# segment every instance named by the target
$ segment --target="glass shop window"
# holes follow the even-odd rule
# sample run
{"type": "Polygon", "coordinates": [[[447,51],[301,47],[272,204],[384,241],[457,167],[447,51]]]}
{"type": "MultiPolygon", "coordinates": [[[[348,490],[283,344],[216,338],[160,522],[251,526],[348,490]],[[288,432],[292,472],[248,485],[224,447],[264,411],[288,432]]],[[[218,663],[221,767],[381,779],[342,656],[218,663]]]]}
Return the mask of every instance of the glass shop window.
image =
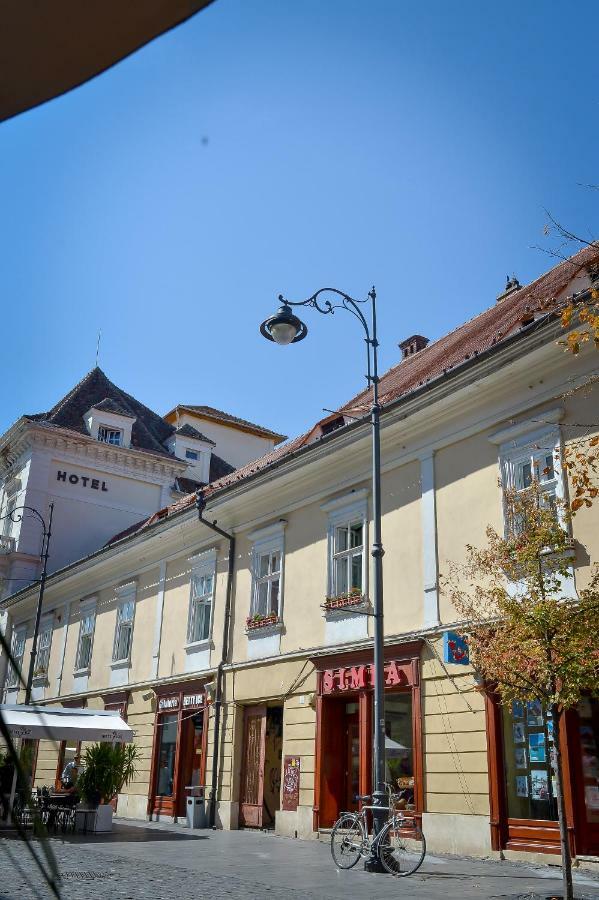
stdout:
{"type": "Polygon", "coordinates": [[[156,794],[163,796],[172,796],[173,790],[177,735],[177,714],[170,714],[162,717],[158,726],[160,730],[159,740],[157,782],[156,794]]]}
{"type": "Polygon", "coordinates": [[[508,816],[512,818],[556,821],[557,817],[557,806],[555,796],[555,777],[551,762],[551,752],[553,745],[553,723],[550,712],[545,711],[540,701],[531,701],[524,703],[514,701],[511,706],[502,708],[504,762],[508,816]]]}
{"type": "Polygon", "coordinates": [[[386,765],[386,781],[392,785],[393,793],[400,793],[400,806],[407,808],[413,807],[414,801],[414,787],[412,709],[412,698],[411,693],[385,695],[385,743],[386,765]]]}

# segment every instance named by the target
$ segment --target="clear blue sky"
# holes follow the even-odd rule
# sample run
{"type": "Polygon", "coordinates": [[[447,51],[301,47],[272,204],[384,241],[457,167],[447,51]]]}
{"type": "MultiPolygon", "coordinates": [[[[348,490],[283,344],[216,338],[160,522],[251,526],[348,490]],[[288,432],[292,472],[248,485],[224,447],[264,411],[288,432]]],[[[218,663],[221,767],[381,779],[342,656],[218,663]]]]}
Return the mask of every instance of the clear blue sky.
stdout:
{"type": "Polygon", "coordinates": [[[1,431],[22,413],[46,410],[94,365],[97,331],[102,328],[100,364],[111,379],[162,414],[178,403],[210,403],[293,436],[362,388],[364,369],[362,335],[351,316],[337,315],[333,321],[308,312],[309,338],[294,348],[278,348],[260,338],[257,325],[275,309],[278,292],[300,299],[326,283],[364,297],[373,281],[378,289],[383,369],[399,361],[397,342],[417,331],[434,339],[491,304],[512,271],[524,282],[552,266],[552,260],[530,246],[543,241],[544,205],[567,224],[588,234],[597,224],[598,196],[577,184],[599,182],[595,126],[597,119],[597,71],[592,37],[599,25],[597,0],[576,3],[461,0],[218,0],[208,9],[78,90],[0,126],[0,287],[3,309],[1,431]]]}

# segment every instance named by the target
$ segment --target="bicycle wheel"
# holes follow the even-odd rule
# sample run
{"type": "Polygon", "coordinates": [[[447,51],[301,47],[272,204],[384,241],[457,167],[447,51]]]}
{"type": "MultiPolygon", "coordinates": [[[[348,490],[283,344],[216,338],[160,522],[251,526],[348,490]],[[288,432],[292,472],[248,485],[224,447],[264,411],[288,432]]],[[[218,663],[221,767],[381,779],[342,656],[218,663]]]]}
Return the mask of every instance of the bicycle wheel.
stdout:
{"type": "Polygon", "coordinates": [[[384,867],[389,873],[399,877],[411,875],[419,868],[426,854],[426,842],[422,831],[415,825],[403,823],[396,819],[392,819],[384,826],[378,843],[379,857],[384,867]]]}
{"type": "Polygon", "coordinates": [[[341,816],[335,824],[331,836],[331,853],[336,866],[341,869],[349,869],[355,865],[360,858],[365,838],[361,819],[357,816],[350,814],[346,814],[341,816]]]}

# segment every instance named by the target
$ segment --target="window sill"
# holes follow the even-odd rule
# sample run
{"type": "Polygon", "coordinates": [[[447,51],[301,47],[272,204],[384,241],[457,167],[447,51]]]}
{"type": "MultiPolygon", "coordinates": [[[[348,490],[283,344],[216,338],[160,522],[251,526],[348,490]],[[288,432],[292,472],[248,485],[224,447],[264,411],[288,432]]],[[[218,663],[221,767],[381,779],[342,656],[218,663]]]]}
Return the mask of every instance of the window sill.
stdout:
{"type": "Polygon", "coordinates": [[[74,676],[79,676],[90,675],[91,671],[91,667],[86,667],[88,668],[79,669],[75,669],[73,673],[74,676]]]}
{"type": "Polygon", "coordinates": [[[188,643],[184,646],[185,651],[188,653],[198,652],[199,651],[212,648],[212,642],[210,638],[202,640],[188,643]]]}
{"type": "Polygon", "coordinates": [[[37,686],[49,686],[49,681],[48,676],[45,672],[44,674],[34,675],[33,680],[32,678],[32,683],[37,686]]]}
{"type": "Polygon", "coordinates": [[[131,664],[130,657],[122,660],[116,660],[109,663],[109,667],[114,670],[124,668],[129,668],[131,664]]]}
{"type": "Polygon", "coordinates": [[[276,634],[282,632],[283,628],[283,622],[279,620],[275,622],[251,627],[247,627],[245,629],[248,640],[251,640],[276,634]]]}

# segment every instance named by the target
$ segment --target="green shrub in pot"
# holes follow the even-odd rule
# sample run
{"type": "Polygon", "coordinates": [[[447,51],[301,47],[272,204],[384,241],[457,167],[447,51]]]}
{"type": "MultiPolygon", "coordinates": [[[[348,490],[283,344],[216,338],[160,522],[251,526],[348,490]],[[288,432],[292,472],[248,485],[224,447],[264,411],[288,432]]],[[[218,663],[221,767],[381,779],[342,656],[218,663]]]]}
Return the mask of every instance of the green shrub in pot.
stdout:
{"type": "Polygon", "coordinates": [[[134,777],[136,773],[136,768],[135,764],[139,757],[138,748],[133,744],[118,744],[96,743],[89,747],[86,751],[82,761],[82,770],[79,774],[76,785],[78,793],[84,802],[91,807],[110,803],[134,777]]]}

